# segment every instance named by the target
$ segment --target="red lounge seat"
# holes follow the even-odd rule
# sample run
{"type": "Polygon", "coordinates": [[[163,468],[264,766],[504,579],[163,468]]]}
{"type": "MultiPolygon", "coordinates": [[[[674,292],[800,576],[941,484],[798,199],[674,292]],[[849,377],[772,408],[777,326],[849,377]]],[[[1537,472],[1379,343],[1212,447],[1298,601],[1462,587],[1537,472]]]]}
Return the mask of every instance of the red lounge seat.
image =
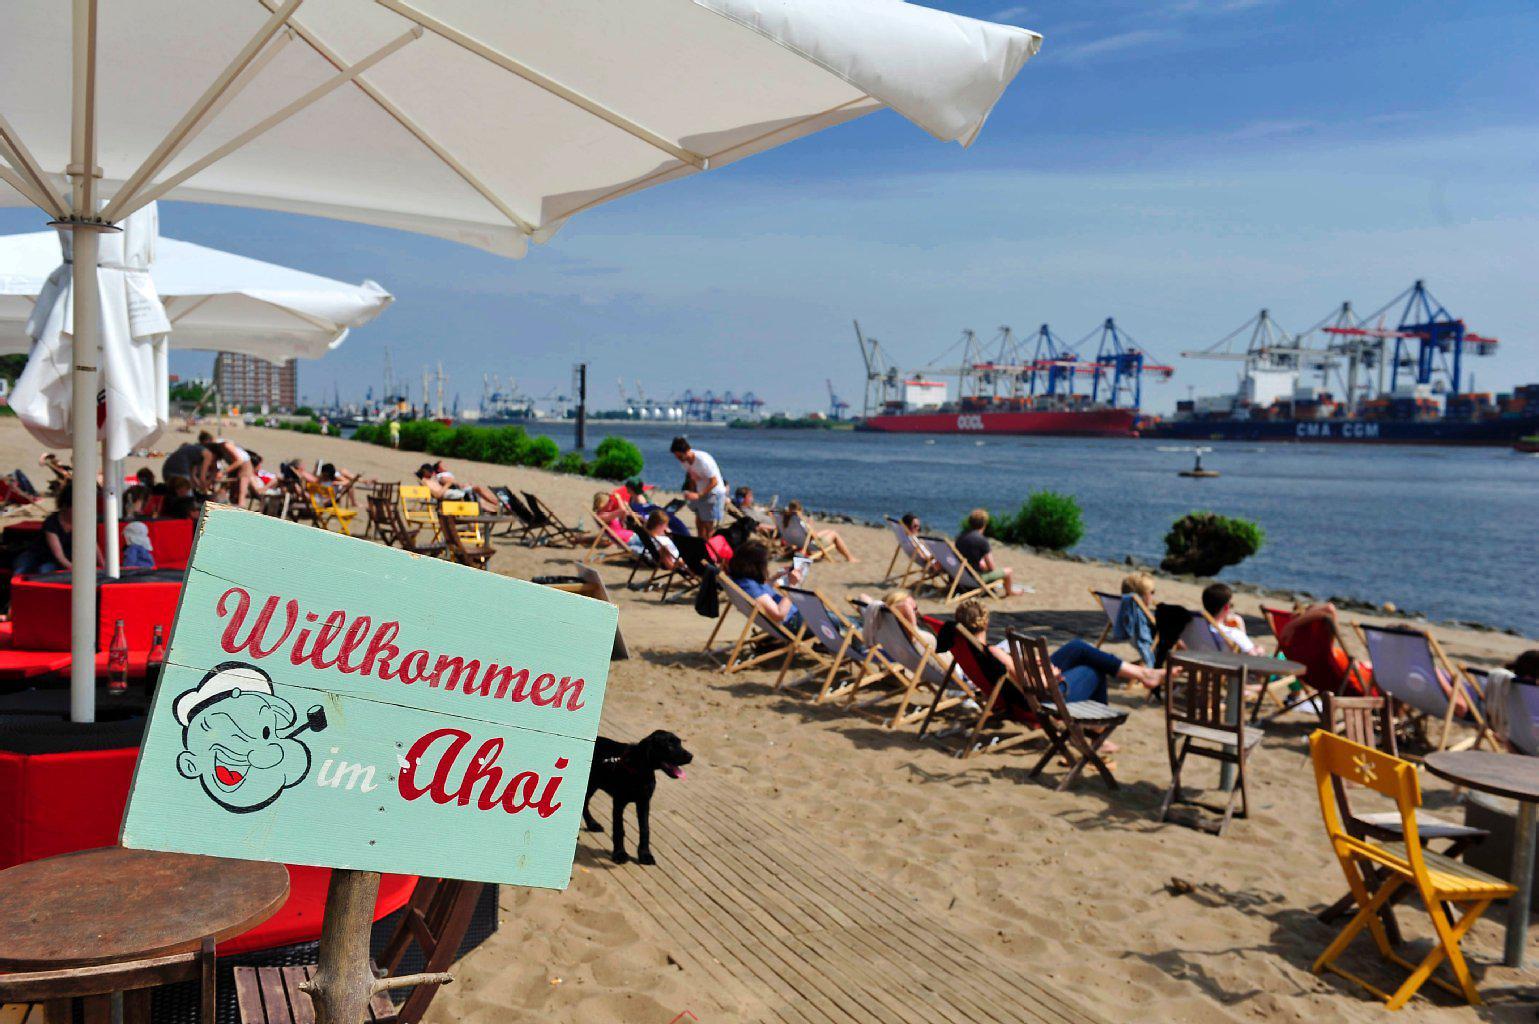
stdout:
{"type": "Polygon", "coordinates": [[[66,671],[71,663],[71,655],[67,652],[26,650],[17,650],[9,648],[0,648],[0,680],[12,681],[46,676],[66,671]]]}

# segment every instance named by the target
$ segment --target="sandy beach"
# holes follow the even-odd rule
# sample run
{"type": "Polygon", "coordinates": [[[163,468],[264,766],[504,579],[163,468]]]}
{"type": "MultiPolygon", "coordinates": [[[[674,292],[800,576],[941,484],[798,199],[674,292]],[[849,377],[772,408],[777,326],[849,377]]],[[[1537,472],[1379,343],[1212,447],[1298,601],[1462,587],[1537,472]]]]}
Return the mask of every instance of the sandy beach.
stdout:
{"type": "MultiPolygon", "coordinates": [[[[1304,750],[1313,717],[1292,715],[1272,725],[1252,766],[1253,815],[1219,838],[1178,823],[1157,824],[1154,815],[1169,779],[1160,711],[1137,694],[1114,691],[1113,700],[1132,711],[1115,763],[1123,788],[1112,794],[1093,778],[1062,794],[1026,776],[1033,750],[957,761],[943,745],[773,690],[773,670],[722,676],[699,653],[712,624],[688,607],[624,589],[625,570],[605,568],[634,657],[614,664],[604,711],[606,733],[628,739],[661,727],[677,732],[697,757],[689,774],[729,783],[744,799],[739,812],[809,833],[895,886],[978,947],[1022,967],[1110,1021],[1381,1020],[1384,1010],[1345,982],[1310,975],[1309,963],[1337,931],[1313,916],[1346,888],[1326,844],[1304,750]],[[1172,894],[1173,878],[1190,883],[1190,892],[1172,894]]],[[[620,894],[615,872],[670,872],[669,811],[688,802],[690,782],[662,781],[653,819],[656,868],[610,864],[605,836],[582,835],[571,887],[566,893],[503,888],[501,931],[460,965],[460,981],[438,997],[428,1019],[491,1024],[508,1020],[666,1023],[686,1007],[702,1021],[743,1020],[744,1009],[669,956],[675,939],[620,894]]],[[[1005,602],[995,619],[1048,630],[1053,644],[1075,635],[1094,640],[1104,620],[1087,591],[1116,588],[1122,567],[1043,558],[1002,548],[999,557],[1036,591],[1005,602]]],[[[1402,1013],[1418,1021],[1532,1020],[1532,981],[1500,965],[1501,914],[1493,911],[1463,944],[1490,1007],[1476,1012],[1433,990],[1402,1013]]],[[[239,427],[227,434],[273,463],[288,457],[321,458],[381,480],[407,480],[419,456],[349,441],[239,427]]],[[[831,597],[876,592],[893,547],[889,534],[867,526],[838,525],[859,561],[818,563],[812,582],[831,597]]],[[[571,523],[586,511],[598,482],[526,469],[450,462],[460,480],[534,490],[571,523]]],[[[1483,664],[1503,663],[1536,642],[1499,633],[1434,628],[1452,656],[1483,664]]],[[[491,571],[517,577],[569,572],[577,551],[523,547],[503,541],[491,571]]],[[[0,421],[0,466],[35,469],[39,448],[14,420],[0,421]]],[[[1427,805],[1458,818],[1449,787],[1426,778],[1427,805]]],[[[1162,579],[1159,598],[1196,605],[1200,587],[1162,579]]],[[[1426,919],[1407,909],[1400,921],[1419,950],[1429,934],[1426,919]]],[[[798,495],[812,507],[837,507],[837,495],[798,495]]],[[[645,476],[673,482],[676,467],[653,465],[645,476]]],[[[1258,600],[1242,594],[1240,611],[1256,617],[1258,600]]],[[[1355,966],[1383,980],[1366,954],[1355,966]]],[[[1215,770],[1199,764],[1192,777],[1208,780],[1215,770]]],[[[943,611],[934,599],[921,601],[922,612],[943,611]]],[[[1251,635],[1266,635],[1254,617],[1251,635]]]]}

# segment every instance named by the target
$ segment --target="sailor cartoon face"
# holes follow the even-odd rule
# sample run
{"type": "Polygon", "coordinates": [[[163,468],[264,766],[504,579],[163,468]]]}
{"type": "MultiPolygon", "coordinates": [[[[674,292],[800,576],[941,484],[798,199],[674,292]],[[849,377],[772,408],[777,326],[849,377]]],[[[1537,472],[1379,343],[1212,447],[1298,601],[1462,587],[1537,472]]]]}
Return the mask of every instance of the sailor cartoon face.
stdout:
{"type": "Polygon", "coordinates": [[[225,809],[239,814],[255,811],[270,805],[284,790],[301,782],[308,774],[312,760],[307,746],[294,736],[308,729],[325,729],[323,708],[313,707],[302,724],[293,705],[274,694],[271,679],[254,666],[232,662],[216,666],[196,688],[178,696],[174,706],[177,719],[182,725],[184,750],[177,757],[177,769],[184,778],[199,780],[208,796],[225,809]]]}

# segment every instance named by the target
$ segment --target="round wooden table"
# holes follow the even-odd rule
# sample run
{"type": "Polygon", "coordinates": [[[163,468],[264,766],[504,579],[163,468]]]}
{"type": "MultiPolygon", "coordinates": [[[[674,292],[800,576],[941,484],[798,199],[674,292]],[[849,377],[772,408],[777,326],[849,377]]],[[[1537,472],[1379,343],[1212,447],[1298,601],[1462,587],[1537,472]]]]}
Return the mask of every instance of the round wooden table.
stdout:
{"type": "Polygon", "coordinates": [[[1539,802],[1539,757],[1483,751],[1445,751],[1430,754],[1423,760],[1427,771],[1456,785],[1515,800],[1518,804],[1511,869],[1509,880],[1518,888],[1517,895],[1509,900],[1503,962],[1508,966],[1521,967],[1524,962],[1533,886],[1536,840],[1536,807],[1539,802]]]}
{"type": "Polygon", "coordinates": [[[245,932],[277,911],[288,896],[288,873],[284,865],[112,847],[73,853],[14,866],[0,874],[0,968],[15,970],[46,970],[133,960],[195,950],[206,936],[219,941],[245,932]]]}

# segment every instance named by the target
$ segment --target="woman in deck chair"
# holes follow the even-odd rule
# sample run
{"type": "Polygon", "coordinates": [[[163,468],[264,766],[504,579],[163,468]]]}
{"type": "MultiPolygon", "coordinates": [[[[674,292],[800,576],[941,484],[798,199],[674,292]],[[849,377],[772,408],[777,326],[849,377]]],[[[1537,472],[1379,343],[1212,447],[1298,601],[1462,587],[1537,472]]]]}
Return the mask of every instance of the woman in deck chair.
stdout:
{"type": "Polygon", "coordinates": [[[633,532],[627,546],[634,555],[644,559],[662,569],[671,571],[679,563],[679,552],[669,533],[669,518],[662,509],[654,509],[647,517],[642,531],[633,532]],[[652,542],[649,546],[643,538],[643,533],[652,542]]]}
{"type": "Polygon", "coordinates": [[[798,500],[791,500],[780,514],[780,532],[787,544],[805,554],[810,553],[814,545],[824,550],[830,545],[848,562],[856,562],[842,536],[834,529],[815,529],[805,517],[803,504],[798,500]],[[791,539],[799,533],[805,534],[801,546],[794,544],[791,539]]]}
{"type": "Polygon", "coordinates": [[[1149,609],[1154,607],[1155,581],[1149,574],[1140,572],[1127,575],[1121,582],[1121,598],[1111,634],[1111,639],[1125,641],[1134,647],[1144,665],[1152,666],[1154,662],[1154,634],[1149,609]]]}
{"type": "MultiPolygon", "coordinates": [[[[1088,700],[1107,703],[1109,678],[1117,678],[1139,683],[1150,690],[1162,683],[1164,673],[1150,667],[1127,662],[1076,637],[1060,647],[1050,657],[1067,701],[1072,702],[1088,700]]],[[[971,598],[958,604],[955,617],[959,626],[969,632],[984,646],[988,646],[1019,683],[1018,669],[1006,643],[988,645],[987,632],[989,617],[988,607],[981,599],[971,598]]]]}
{"type": "MultiPolygon", "coordinates": [[[[758,538],[750,538],[734,551],[727,565],[727,574],[739,588],[753,600],[762,615],[794,632],[801,627],[800,616],[790,598],[778,592],[770,583],[770,547],[758,538]]],[[[781,579],[789,585],[800,586],[804,574],[794,567],[782,574],[781,579]]]]}
{"type": "Polygon", "coordinates": [[[878,607],[884,605],[909,627],[916,644],[930,649],[943,670],[950,670],[952,658],[949,652],[939,648],[936,635],[925,628],[919,616],[917,601],[908,589],[897,588],[884,595],[879,604],[863,593],[854,600],[861,605],[862,623],[862,636],[868,646],[878,646],[877,635],[879,631],[878,607]]]}

